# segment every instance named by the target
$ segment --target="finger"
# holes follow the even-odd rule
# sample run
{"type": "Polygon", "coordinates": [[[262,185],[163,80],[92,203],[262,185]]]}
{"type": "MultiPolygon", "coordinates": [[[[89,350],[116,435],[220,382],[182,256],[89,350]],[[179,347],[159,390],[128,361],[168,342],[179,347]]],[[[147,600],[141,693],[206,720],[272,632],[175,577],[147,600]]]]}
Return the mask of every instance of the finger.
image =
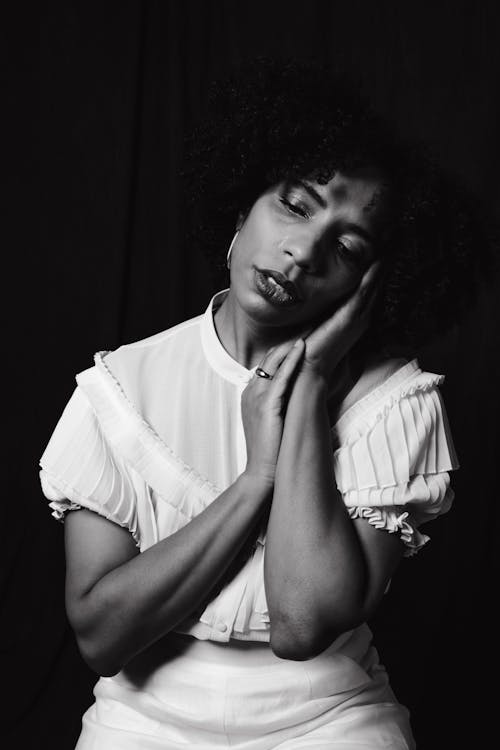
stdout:
{"type": "Polygon", "coordinates": [[[303,356],[305,349],[305,343],[303,339],[298,339],[287,354],[273,379],[270,389],[269,397],[278,398],[283,397],[298,366],[303,356]]]}
{"type": "Polygon", "coordinates": [[[366,290],[373,286],[376,282],[381,272],[382,268],[382,262],[379,258],[378,260],[374,261],[364,273],[360,283],[360,289],[366,290]]]}
{"type": "Polygon", "coordinates": [[[332,346],[335,345],[340,353],[343,349],[344,345],[351,346],[363,332],[368,324],[372,307],[376,298],[376,279],[378,275],[379,269],[378,263],[376,267],[372,265],[365,274],[357,289],[334,313],[331,317],[327,319],[316,329],[312,332],[310,339],[312,346],[317,337],[329,340],[332,346]]]}
{"type": "Polygon", "coordinates": [[[383,278],[386,268],[381,260],[377,260],[368,269],[363,276],[358,289],[361,300],[367,304],[371,303],[376,296],[381,286],[381,282],[383,278]]]}
{"type": "Polygon", "coordinates": [[[317,326],[312,326],[308,328],[302,333],[302,337],[304,340],[306,339],[313,333],[317,326]]]}
{"type": "Polygon", "coordinates": [[[365,313],[369,312],[375,300],[380,287],[379,283],[382,273],[382,264],[380,260],[373,262],[364,274],[357,289],[339,310],[339,323],[343,325],[365,313]]]}
{"type": "Polygon", "coordinates": [[[268,351],[259,365],[259,367],[273,377],[276,372],[293,346],[296,339],[291,339],[293,340],[286,341],[279,345],[268,351]]]}

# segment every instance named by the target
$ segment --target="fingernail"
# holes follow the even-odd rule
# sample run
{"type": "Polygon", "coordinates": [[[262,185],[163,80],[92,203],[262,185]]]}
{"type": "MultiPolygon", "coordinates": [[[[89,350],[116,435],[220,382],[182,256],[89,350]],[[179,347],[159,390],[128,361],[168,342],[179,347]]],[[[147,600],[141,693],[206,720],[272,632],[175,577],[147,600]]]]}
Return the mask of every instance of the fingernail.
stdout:
{"type": "Polygon", "coordinates": [[[298,347],[303,343],[303,339],[301,338],[299,338],[294,344],[294,348],[297,347],[298,347]]]}

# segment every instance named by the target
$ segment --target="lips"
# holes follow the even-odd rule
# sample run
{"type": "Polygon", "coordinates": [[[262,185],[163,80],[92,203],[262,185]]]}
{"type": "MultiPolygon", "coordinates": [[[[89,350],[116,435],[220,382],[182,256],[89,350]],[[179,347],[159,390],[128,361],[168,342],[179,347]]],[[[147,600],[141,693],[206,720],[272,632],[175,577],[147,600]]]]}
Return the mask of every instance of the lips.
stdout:
{"type": "Polygon", "coordinates": [[[295,284],[291,281],[282,273],[274,269],[256,268],[257,272],[270,284],[275,288],[277,292],[285,292],[287,296],[291,299],[291,302],[295,303],[301,301],[301,296],[295,284]]]}

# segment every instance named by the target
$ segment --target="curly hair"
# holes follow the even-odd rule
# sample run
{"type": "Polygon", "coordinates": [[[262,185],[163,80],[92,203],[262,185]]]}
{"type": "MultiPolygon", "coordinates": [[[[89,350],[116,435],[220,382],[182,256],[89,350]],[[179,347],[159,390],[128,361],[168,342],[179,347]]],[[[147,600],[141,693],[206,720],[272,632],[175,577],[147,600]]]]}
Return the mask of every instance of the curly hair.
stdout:
{"type": "Polygon", "coordinates": [[[389,238],[379,252],[390,258],[372,320],[369,339],[372,346],[394,353],[409,352],[449,329],[471,308],[479,272],[492,263],[491,240],[474,199],[439,169],[423,145],[403,140],[368,104],[359,81],[343,73],[335,73],[320,64],[259,59],[212,85],[204,120],[187,139],[183,177],[189,199],[190,241],[198,242],[211,261],[217,285],[227,281],[225,257],[239,214],[246,212],[263,192],[279,183],[307,177],[325,185],[337,171],[346,171],[365,166],[376,166],[386,175],[396,204],[389,238]]]}

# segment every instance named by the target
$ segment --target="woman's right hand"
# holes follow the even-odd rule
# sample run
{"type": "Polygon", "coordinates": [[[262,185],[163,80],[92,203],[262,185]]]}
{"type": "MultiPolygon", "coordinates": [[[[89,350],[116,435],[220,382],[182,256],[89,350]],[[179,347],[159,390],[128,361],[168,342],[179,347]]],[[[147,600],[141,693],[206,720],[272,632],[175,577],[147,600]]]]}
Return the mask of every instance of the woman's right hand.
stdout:
{"type": "Polygon", "coordinates": [[[242,416],[247,452],[247,464],[245,473],[270,487],[274,485],[275,472],[280,448],[287,402],[292,382],[304,352],[305,344],[303,338],[295,341],[288,341],[269,350],[259,366],[263,370],[269,374],[272,378],[265,378],[254,375],[243,392],[241,404],[242,416]]]}

